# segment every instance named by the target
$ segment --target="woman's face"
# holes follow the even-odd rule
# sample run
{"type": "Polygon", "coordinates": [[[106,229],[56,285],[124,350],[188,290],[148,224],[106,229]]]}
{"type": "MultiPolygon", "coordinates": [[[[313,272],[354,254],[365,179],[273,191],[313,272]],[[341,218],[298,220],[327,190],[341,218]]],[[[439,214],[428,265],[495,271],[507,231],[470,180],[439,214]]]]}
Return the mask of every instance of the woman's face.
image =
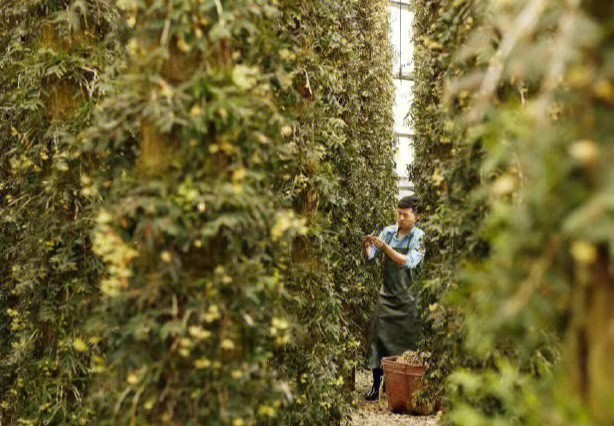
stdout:
{"type": "Polygon", "coordinates": [[[417,216],[411,208],[407,208],[403,209],[401,208],[397,208],[397,222],[398,228],[404,231],[410,230],[413,227],[417,220],[417,216]]]}

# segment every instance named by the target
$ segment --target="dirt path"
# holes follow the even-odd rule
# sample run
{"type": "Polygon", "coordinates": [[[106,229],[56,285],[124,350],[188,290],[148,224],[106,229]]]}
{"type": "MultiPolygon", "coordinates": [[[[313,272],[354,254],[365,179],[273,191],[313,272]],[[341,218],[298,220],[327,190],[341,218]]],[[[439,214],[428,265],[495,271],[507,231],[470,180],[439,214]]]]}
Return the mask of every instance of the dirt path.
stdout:
{"type": "Polygon", "coordinates": [[[344,424],[344,426],[437,426],[439,422],[437,416],[417,416],[405,414],[393,414],[387,410],[387,400],[384,393],[380,394],[380,401],[366,402],[362,396],[371,388],[371,372],[368,370],[361,370],[356,373],[357,406],[352,416],[351,421],[344,424]]]}

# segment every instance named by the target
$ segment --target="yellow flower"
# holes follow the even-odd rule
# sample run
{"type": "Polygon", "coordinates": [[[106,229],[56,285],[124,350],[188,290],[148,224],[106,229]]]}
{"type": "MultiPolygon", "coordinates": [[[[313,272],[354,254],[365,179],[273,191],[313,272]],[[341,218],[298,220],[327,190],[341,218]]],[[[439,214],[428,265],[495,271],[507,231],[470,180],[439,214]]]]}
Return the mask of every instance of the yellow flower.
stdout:
{"type": "Polygon", "coordinates": [[[573,158],[581,163],[586,166],[589,166],[593,164],[598,160],[599,156],[599,147],[594,141],[590,140],[580,140],[572,144],[569,149],[569,155],[573,158]]]}
{"type": "Polygon", "coordinates": [[[227,338],[221,342],[221,348],[227,350],[233,350],[235,347],[235,345],[233,341],[227,338]]]}
{"type": "Polygon", "coordinates": [[[287,137],[291,135],[293,130],[291,126],[289,125],[284,125],[281,129],[281,135],[287,137]]]}
{"type": "Polygon", "coordinates": [[[592,243],[585,241],[576,241],[571,245],[570,251],[572,256],[578,263],[587,265],[592,263],[596,260],[597,256],[597,249],[592,243]]]}
{"type": "Polygon", "coordinates": [[[185,53],[189,51],[190,49],[190,45],[186,43],[186,42],[183,38],[179,38],[177,41],[177,46],[181,51],[185,53]]]}
{"type": "Polygon", "coordinates": [[[237,86],[243,89],[249,89],[253,87],[257,82],[256,76],[259,71],[257,67],[248,67],[244,65],[237,65],[233,70],[233,80],[237,86]]]}
{"type": "Polygon", "coordinates": [[[202,359],[195,360],[194,363],[194,367],[198,369],[203,369],[208,368],[211,364],[210,360],[209,360],[206,358],[200,358],[202,359]]]}
{"type": "Polygon", "coordinates": [[[610,100],[614,98],[614,87],[611,82],[606,79],[602,79],[595,83],[593,89],[596,95],[600,98],[606,100],[610,100]]]}
{"type": "Polygon", "coordinates": [[[190,328],[189,326],[189,331],[190,335],[198,340],[204,340],[211,336],[211,332],[199,326],[191,326],[190,328]]]}
{"type": "Polygon", "coordinates": [[[245,179],[246,175],[246,169],[242,167],[237,169],[233,172],[232,179],[235,182],[241,182],[245,179]]]}
{"type": "Polygon", "coordinates": [[[137,39],[135,38],[131,38],[126,45],[126,50],[129,55],[134,57],[135,55],[136,57],[139,52],[139,43],[137,39]]]}
{"type": "Polygon", "coordinates": [[[204,316],[205,321],[209,323],[210,323],[220,318],[221,316],[219,312],[219,308],[215,305],[212,305],[204,316]]]}
{"type": "Polygon", "coordinates": [[[283,330],[287,329],[289,325],[287,321],[285,319],[273,318],[272,321],[273,326],[276,328],[283,330]]]}
{"type": "Polygon", "coordinates": [[[138,5],[136,1],[134,0],[118,0],[117,5],[117,6],[120,10],[127,11],[135,11],[138,9],[138,5]]]}
{"type": "Polygon", "coordinates": [[[197,104],[193,106],[190,111],[190,115],[194,117],[198,116],[202,114],[202,108],[197,104]]]}
{"type": "Polygon", "coordinates": [[[75,338],[73,341],[73,348],[79,352],[83,352],[87,351],[88,348],[86,343],[80,338],[75,338]]]}
{"type": "Polygon", "coordinates": [[[171,253],[167,251],[163,251],[161,254],[161,258],[164,262],[169,263],[171,262],[172,258],[171,253]]]}
{"type": "Polygon", "coordinates": [[[274,417],[275,417],[276,413],[276,410],[272,407],[267,405],[263,405],[259,407],[258,413],[263,416],[274,417]]]}
{"type": "Polygon", "coordinates": [[[113,218],[112,217],[110,213],[104,210],[101,210],[97,217],[97,223],[102,224],[106,224],[111,222],[113,218]]]}
{"type": "Polygon", "coordinates": [[[150,410],[153,408],[155,401],[155,399],[154,398],[150,398],[144,405],[144,408],[149,411],[150,410]]]}
{"type": "Polygon", "coordinates": [[[493,186],[493,191],[495,195],[502,196],[512,193],[515,187],[515,181],[513,177],[509,175],[503,175],[496,180],[493,186]]]}
{"type": "Polygon", "coordinates": [[[276,216],[275,222],[270,232],[273,240],[277,240],[282,237],[285,232],[290,229],[293,223],[293,214],[290,212],[279,212],[276,216]]]}

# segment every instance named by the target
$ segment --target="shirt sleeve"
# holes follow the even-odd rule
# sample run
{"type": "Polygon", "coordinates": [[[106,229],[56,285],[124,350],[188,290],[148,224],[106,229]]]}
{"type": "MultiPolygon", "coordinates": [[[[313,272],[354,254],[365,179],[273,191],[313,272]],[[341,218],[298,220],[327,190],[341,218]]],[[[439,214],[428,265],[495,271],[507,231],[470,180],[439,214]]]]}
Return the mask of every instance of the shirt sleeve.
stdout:
{"type": "Polygon", "coordinates": [[[421,262],[423,260],[425,251],[424,246],[424,232],[420,232],[416,237],[412,239],[410,247],[408,252],[406,255],[406,259],[403,267],[409,270],[417,267],[421,262]]]}
{"type": "MultiPolygon", "coordinates": [[[[381,254],[381,251],[374,246],[370,246],[368,250],[368,254],[367,261],[371,262],[381,254]]],[[[385,241],[388,241],[388,228],[384,228],[380,233],[378,237],[385,241]]]]}

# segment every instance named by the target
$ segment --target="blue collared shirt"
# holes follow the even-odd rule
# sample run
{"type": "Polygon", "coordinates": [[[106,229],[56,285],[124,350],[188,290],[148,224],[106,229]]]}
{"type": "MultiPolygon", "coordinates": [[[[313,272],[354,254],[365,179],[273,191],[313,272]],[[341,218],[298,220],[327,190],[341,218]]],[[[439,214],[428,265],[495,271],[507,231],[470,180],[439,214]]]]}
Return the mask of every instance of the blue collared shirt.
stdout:
{"type": "MultiPolygon", "coordinates": [[[[419,265],[424,257],[424,246],[423,242],[424,236],[424,231],[417,227],[415,225],[410,232],[401,239],[398,238],[398,224],[388,226],[382,230],[378,237],[385,241],[392,249],[408,249],[403,267],[408,270],[415,268],[419,265]]],[[[367,261],[371,261],[381,254],[381,251],[373,246],[369,249],[367,261]]]]}

